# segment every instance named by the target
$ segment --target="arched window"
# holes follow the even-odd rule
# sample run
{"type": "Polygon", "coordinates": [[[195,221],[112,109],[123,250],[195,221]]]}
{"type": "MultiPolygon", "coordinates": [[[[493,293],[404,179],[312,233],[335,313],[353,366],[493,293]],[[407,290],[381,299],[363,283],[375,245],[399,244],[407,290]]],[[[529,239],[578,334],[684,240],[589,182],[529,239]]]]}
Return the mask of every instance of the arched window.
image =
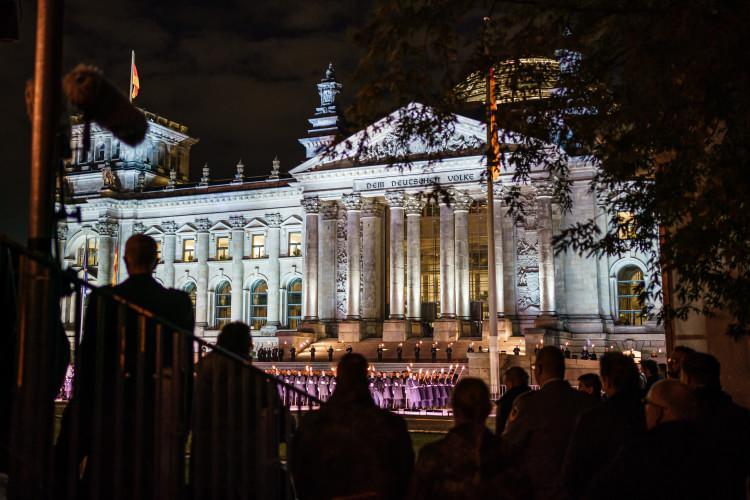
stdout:
{"type": "Polygon", "coordinates": [[[643,324],[644,318],[642,310],[643,304],[639,295],[645,285],[643,271],[639,268],[633,265],[622,268],[617,275],[617,290],[618,320],[620,324],[630,326],[643,324]]]}
{"type": "Polygon", "coordinates": [[[287,288],[287,324],[290,329],[296,329],[298,326],[302,318],[302,283],[301,279],[297,278],[290,282],[287,288]]]}
{"type": "Polygon", "coordinates": [[[259,330],[267,321],[268,291],[268,286],[266,282],[261,280],[255,282],[251,289],[250,306],[250,316],[249,323],[252,329],[259,330]]]}
{"type": "Polygon", "coordinates": [[[231,286],[229,282],[224,282],[217,286],[215,294],[215,326],[219,329],[231,321],[231,286]]]}
{"type": "Polygon", "coordinates": [[[197,289],[197,288],[194,282],[188,282],[184,288],[184,290],[189,296],[192,304],[193,312],[194,317],[195,315],[197,289]]]}

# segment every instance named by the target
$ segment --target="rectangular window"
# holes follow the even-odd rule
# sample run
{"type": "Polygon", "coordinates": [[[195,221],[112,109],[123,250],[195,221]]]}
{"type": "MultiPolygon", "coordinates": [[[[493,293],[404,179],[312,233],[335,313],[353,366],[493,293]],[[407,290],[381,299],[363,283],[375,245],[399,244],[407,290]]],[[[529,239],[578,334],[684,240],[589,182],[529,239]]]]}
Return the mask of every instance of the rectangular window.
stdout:
{"type": "Polygon", "coordinates": [[[302,256],[302,243],[301,232],[290,232],[288,235],[288,256],[302,256]]]}
{"type": "Polygon", "coordinates": [[[119,159],[120,157],[120,143],[119,141],[115,141],[112,146],[112,154],[111,156],[113,160],[115,159],[119,159]]]}
{"type": "Polygon", "coordinates": [[[157,263],[163,262],[162,261],[162,242],[157,240],[156,242],[157,252],[157,263]]]}
{"type": "Polygon", "coordinates": [[[193,262],[195,259],[195,239],[184,239],[183,242],[183,262],[193,262]]]}
{"type": "Polygon", "coordinates": [[[78,249],[77,256],[77,265],[80,267],[97,267],[98,239],[96,238],[89,238],[84,246],[78,249]]]}
{"type": "Polygon", "coordinates": [[[227,260],[230,258],[229,251],[229,236],[222,236],[216,238],[216,260],[227,260]]]}
{"type": "Polygon", "coordinates": [[[261,258],[265,257],[265,235],[252,235],[252,239],[251,258],[261,258]]]}

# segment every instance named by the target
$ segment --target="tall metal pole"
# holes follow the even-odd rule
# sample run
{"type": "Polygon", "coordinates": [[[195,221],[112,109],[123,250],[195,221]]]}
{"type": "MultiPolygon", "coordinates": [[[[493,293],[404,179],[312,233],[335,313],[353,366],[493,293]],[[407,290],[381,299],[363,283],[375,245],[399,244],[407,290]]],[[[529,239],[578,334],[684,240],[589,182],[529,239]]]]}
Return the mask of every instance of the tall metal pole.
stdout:
{"type": "MultiPolygon", "coordinates": [[[[20,306],[18,326],[11,449],[11,466],[9,497],[17,499],[51,497],[51,453],[54,419],[53,363],[55,335],[59,320],[49,269],[28,258],[22,258],[20,266],[19,301],[20,306]]],[[[36,42],[33,104],[29,204],[28,248],[51,257],[54,208],[55,141],[60,112],[61,82],[62,0],[38,0],[37,7],[36,42]]]]}
{"type": "MultiPolygon", "coordinates": [[[[489,313],[489,336],[490,378],[490,388],[493,398],[499,397],[499,364],[497,322],[497,295],[495,241],[495,235],[493,178],[499,170],[499,143],[497,135],[495,86],[494,69],[485,37],[484,42],[485,55],[487,56],[488,66],[486,82],[487,130],[487,154],[487,210],[486,223],[488,247],[488,291],[489,313]]],[[[485,25],[485,32],[491,18],[487,17],[484,19],[485,25]]]]}

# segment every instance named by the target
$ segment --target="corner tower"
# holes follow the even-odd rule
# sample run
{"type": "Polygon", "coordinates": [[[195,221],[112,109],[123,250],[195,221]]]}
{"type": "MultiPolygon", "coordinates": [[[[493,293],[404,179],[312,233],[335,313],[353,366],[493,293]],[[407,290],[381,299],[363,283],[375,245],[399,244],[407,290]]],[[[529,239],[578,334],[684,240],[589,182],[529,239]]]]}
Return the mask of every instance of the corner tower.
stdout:
{"type": "Polygon", "coordinates": [[[320,106],[316,108],[314,117],[307,119],[313,127],[308,132],[307,137],[298,139],[306,151],[306,158],[312,158],[327,146],[333,143],[336,135],[339,130],[339,123],[340,119],[337,108],[337,98],[343,86],[336,81],[333,64],[329,63],[325,76],[317,85],[320,101],[320,106]]]}

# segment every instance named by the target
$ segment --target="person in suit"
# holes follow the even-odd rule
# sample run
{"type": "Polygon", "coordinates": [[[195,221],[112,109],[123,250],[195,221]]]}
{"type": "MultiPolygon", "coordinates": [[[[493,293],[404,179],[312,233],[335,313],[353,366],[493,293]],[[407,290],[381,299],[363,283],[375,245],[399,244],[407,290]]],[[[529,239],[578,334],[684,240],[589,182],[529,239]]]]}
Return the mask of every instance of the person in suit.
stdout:
{"type": "Polygon", "coordinates": [[[620,452],[626,444],[640,438],[645,431],[645,417],[640,393],[638,368],[631,358],[619,352],[610,352],[604,354],[600,359],[601,384],[607,396],[606,401],[581,415],[570,440],[563,468],[563,485],[572,498],[578,498],[588,491],[589,481],[608,465],[620,452]]]}
{"type": "MultiPolygon", "coordinates": [[[[242,488],[253,491],[257,498],[274,496],[274,491],[259,491],[255,485],[264,484],[260,477],[281,477],[282,473],[279,460],[267,460],[268,457],[278,457],[278,445],[277,438],[280,434],[280,420],[263,418],[279,408],[278,391],[262,377],[253,375],[247,367],[216,352],[211,352],[201,359],[197,369],[193,410],[190,462],[192,498],[216,498],[233,499],[247,498],[242,488]],[[241,403],[251,394],[257,398],[256,404],[261,405],[257,412],[248,412],[241,403]],[[216,453],[215,447],[218,442],[222,453],[216,453]],[[236,481],[227,481],[226,477],[234,477],[236,481]],[[217,475],[211,471],[220,471],[217,475]]],[[[248,358],[251,342],[250,328],[242,322],[235,322],[224,325],[217,339],[218,345],[243,358],[248,358]]]]}
{"type": "Polygon", "coordinates": [[[709,443],[713,465],[712,475],[716,478],[714,489],[715,498],[746,499],[746,485],[750,475],[750,411],[734,403],[730,395],[722,390],[720,378],[721,372],[720,364],[715,357],[706,353],[694,352],[687,355],[682,361],[681,381],[689,387],[697,402],[697,424],[709,443]]]}
{"type": "Polygon", "coordinates": [[[319,410],[305,415],[291,445],[290,467],[299,500],[310,500],[340,498],[385,498],[398,500],[404,498],[413,467],[414,457],[410,439],[405,422],[402,418],[388,411],[377,408],[368,391],[367,360],[359,354],[344,355],[338,365],[338,388],[331,398],[319,410]]]}
{"type": "Polygon", "coordinates": [[[630,441],[610,466],[595,478],[586,499],[597,500],[625,500],[698,499],[731,498],[716,494],[716,483],[723,477],[713,475],[712,463],[717,457],[711,456],[711,450],[696,424],[697,404],[695,397],[688,387],[673,378],[654,383],[645,399],[645,413],[646,431],[640,439],[630,441]],[[641,480],[622,480],[633,476],[633,471],[659,471],[641,480]]]}
{"type": "Polygon", "coordinates": [[[504,430],[515,401],[518,396],[530,390],[529,383],[529,375],[522,367],[514,366],[505,371],[504,376],[504,382],[507,388],[506,392],[496,403],[497,407],[496,418],[496,431],[497,435],[501,435],[504,430]]]}
{"type": "Polygon", "coordinates": [[[451,405],[453,410],[454,426],[445,437],[421,448],[414,470],[410,491],[410,498],[415,500],[440,499],[465,499],[482,498],[477,493],[487,481],[500,471],[500,450],[499,439],[484,425],[491,410],[490,393],[485,383],[477,378],[463,378],[456,387],[451,405]]]}
{"type": "Polygon", "coordinates": [[[92,293],[89,297],[84,326],[84,334],[79,350],[79,368],[75,376],[75,395],[64,411],[60,438],[57,445],[58,468],[70,467],[67,457],[73,457],[75,470],[82,470],[84,459],[86,464],[82,488],[88,489],[93,475],[97,476],[98,490],[90,492],[97,498],[113,497],[114,477],[132,477],[138,468],[141,484],[123,480],[121,492],[126,499],[138,491],[158,493],[154,487],[157,473],[156,464],[168,462],[175,477],[166,477],[163,468],[158,483],[176,488],[184,471],[184,449],[188,431],[193,385],[193,345],[191,337],[194,325],[192,303],[187,292],[164,288],[151,276],[157,263],[157,244],[152,238],[138,233],[126,242],[124,258],[129,277],[120,285],[102,287],[102,293],[92,293]],[[163,327],[159,346],[155,321],[147,320],[145,330],[140,329],[142,315],[131,309],[121,309],[107,293],[111,293],[172,322],[189,335],[178,334],[177,344],[172,344],[172,331],[163,327]],[[157,433],[153,424],[157,414],[171,397],[177,399],[177,410],[160,422],[165,433],[157,433]],[[118,437],[134,435],[138,420],[146,423],[137,437],[142,446],[118,445],[118,437]],[[77,426],[79,434],[77,450],[69,450],[72,445],[69,439],[73,426],[77,426]],[[122,397],[118,403],[116,396],[118,386],[122,397]],[[118,331],[123,333],[122,343],[118,342],[118,331]],[[157,360],[157,352],[162,352],[161,360],[157,360]],[[117,453],[119,460],[109,459],[117,453]],[[104,357],[97,360],[98,352],[104,357]],[[143,361],[139,368],[138,358],[143,361]]]}
{"type": "Polygon", "coordinates": [[[326,375],[325,370],[323,370],[318,378],[318,397],[322,402],[326,402],[329,397],[329,388],[328,390],[329,379],[326,375]]]}
{"type": "Polygon", "coordinates": [[[530,478],[535,488],[535,498],[540,499],[552,498],[556,491],[556,485],[570,436],[580,414],[596,405],[592,398],[573,389],[565,379],[565,358],[561,350],[553,346],[546,346],[539,351],[535,361],[534,376],[541,387],[539,391],[529,391],[517,397],[502,436],[504,455],[517,462],[522,472],[530,478]]]}

